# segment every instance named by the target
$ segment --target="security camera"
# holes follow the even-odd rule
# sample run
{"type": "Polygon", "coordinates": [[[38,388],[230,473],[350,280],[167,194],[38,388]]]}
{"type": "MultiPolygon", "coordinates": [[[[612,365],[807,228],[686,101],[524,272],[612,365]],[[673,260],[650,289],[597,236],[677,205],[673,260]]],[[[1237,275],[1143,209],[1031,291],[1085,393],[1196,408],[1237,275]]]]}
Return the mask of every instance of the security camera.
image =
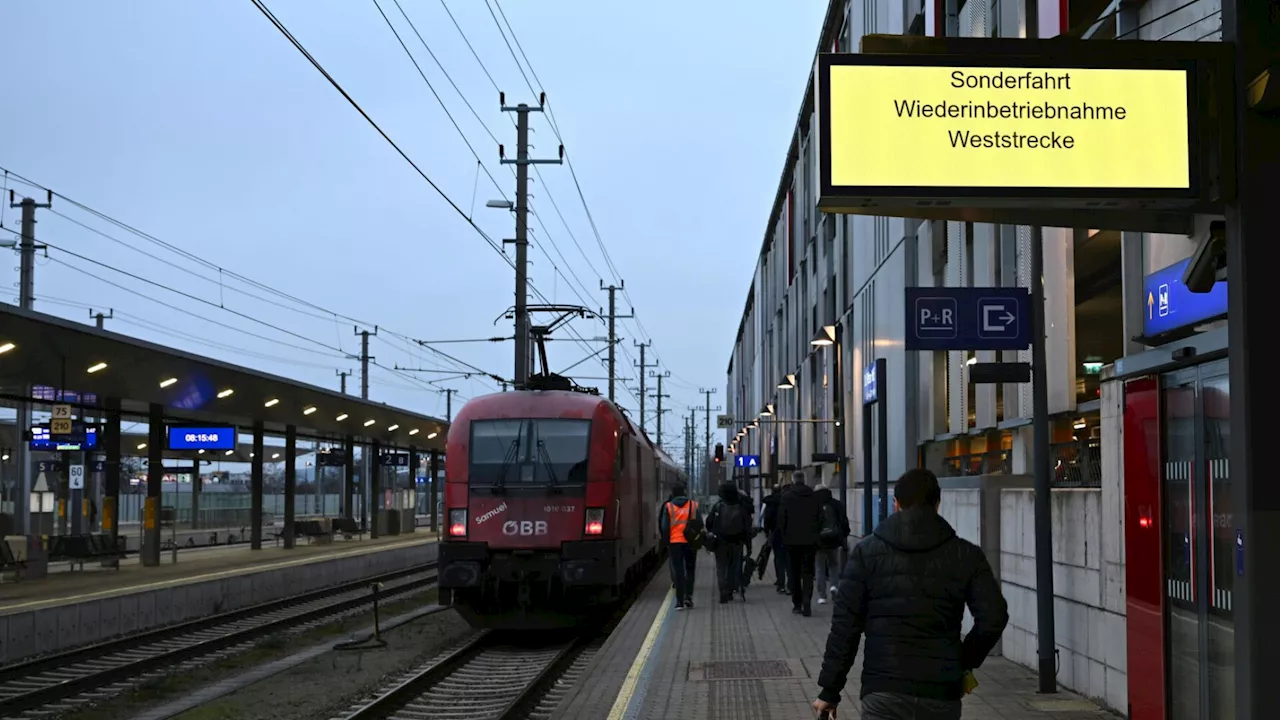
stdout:
{"type": "Polygon", "coordinates": [[[1195,293],[1207,293],[1211,291],[1215,283],[1220,280],[1225,281],[1226,275],[1226,230],[1224,221],[1213,221],[1210,225],[1208,234],[1200,240],[1183,274],[1182,282],[1189,291],[1195,293]]]}

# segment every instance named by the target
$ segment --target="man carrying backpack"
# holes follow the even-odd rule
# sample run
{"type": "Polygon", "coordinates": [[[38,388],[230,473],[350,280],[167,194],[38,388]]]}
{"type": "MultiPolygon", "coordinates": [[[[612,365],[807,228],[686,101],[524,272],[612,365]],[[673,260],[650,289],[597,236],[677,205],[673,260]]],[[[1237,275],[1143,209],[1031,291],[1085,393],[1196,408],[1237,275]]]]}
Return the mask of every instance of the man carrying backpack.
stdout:
{"type": "Polygon", "coordinates": [[[676,593],[676,610],[693,609],[692,594],[695,580],[696,558],[696,549],[704,530],[698,503],[688,498],[686,489],[682,486],[677,486],[673,489],[672,496],[661,508],[658,519],[662,543],[667,546],[672,580],[676,593]]]}
{"type": "Polygon", "coordinates": [[[816,556],[816,585],[817,603],[821,605],[827,602],[828,592],[833,600],[837,590],[835,586],[840,573],[840,550],[844,547],[851,532],[845,507],[824,484],[819,484],[814,493],[822,509],[822,519],[816,556]]]}
{"type": "Polygon", "coordinates": [[[751,518],[746,502],[732,482],[727,482],[720,485],[718,492],[720,500],[713,509],[707,521],[707,532],[716,538],[714,549],[716,560],[719,600],[723,604],[733,599],[734,594],[741,594],[745,601],[741,575],[744,543],[749,539],[751,518]]]}

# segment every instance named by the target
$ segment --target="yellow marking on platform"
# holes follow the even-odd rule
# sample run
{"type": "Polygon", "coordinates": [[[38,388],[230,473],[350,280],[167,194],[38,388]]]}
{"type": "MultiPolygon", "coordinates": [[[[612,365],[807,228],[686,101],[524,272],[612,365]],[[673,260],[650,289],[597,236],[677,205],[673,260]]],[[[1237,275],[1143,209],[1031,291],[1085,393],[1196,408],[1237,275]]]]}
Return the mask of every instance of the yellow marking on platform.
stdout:
{"type": "Polygon", "coordinates": [[[634,694],[640,677],[649,659],[664,621],[672,606],[674,599],[674,588],[670,588],[626,677],[608,717],[608,720],[622,720],[634,694]]]}
{"type": "MultiPolygon", "coordinates": [[[[417,544],[417,542],[393,542],[374,546],[368,546],[336,553],[327,553],[260,565],[244,565],[219,571],[192,576],[187,576],[137,585],[131,585],[69,596],[33,600],[15,604],[0,605],[0,615],[25,608],[44,605],[62,605],[90,599],[195,583],[227,577],[284,568],[326,560],[336,559],[417,544]]],[[[421,539],[422,543],[433,541],[434,537],[421,539]]]]}

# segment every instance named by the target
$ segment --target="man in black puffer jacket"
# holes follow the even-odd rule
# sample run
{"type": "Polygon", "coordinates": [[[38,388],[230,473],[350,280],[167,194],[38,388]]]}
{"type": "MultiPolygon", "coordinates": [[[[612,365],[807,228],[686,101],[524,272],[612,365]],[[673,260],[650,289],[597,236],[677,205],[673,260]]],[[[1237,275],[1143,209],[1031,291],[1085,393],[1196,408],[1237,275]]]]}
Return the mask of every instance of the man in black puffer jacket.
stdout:
{"type": "Polygon", "coordinates": [[[820,502],[813,489],[805,484],[803,473],[796,472],[790,490],[783,493],[779,515],[778,529],[788,557],[788,577],[794,613],[811,616],[811,604],[815,571],[816,553],[820,538],[822,515],[820,502]]]}
{"type": "Polygon", "coordinates": [[[922,720],[958,720],[961,715],[966,673],[979,667],[997,643],[1008,621],[1007,605],[982,549],[956,536],[954,529],[937,513],[942,494],[936,477],[929,470],[913,469],[899,478],[895,491],[895,513],[877,526],[873,533],[855,547],[842,574],[819,682],[821,691],[813,706],[816,712],[835,709],[855,659],[861,635],[867,636],[861,685],[862,719],[867,720],[913,717],[922,720]],[[962,642],[961,627],[966,604],[975,622],[962,642]]]}

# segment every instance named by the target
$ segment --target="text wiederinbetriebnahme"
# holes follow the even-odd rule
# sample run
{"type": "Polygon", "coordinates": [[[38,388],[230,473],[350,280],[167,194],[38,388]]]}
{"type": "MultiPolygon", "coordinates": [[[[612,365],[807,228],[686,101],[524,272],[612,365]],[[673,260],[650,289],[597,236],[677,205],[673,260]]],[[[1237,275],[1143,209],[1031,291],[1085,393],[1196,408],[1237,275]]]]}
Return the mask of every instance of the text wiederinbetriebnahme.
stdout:
{"type": "MultiPolygon", "coordinates": [[[[898,118],[976,120],[1124,121],[1128,115],[1127,108],[1119,105],[1102,105],[1081,101],[1060,101],[1050,100],[993,102],[989,100],[961,102],[949,101],[931,102],[905,99],[893,101],[898,118]]],[[[948,129],[948,135],[952,148],[993,149],[1075,149],[1077,140],[1073,135],[1055,130],[1034,132],[996,130],[984,133],[976,133],[966,129],[948,129]]],[[[1010,73],[1002,71],[975,73],[956,70],[951,73],[949,86],[958,89],[1028,91],[1072,91],[1070,72],[1059,73],[1043,72],[1010,73]]]]}

